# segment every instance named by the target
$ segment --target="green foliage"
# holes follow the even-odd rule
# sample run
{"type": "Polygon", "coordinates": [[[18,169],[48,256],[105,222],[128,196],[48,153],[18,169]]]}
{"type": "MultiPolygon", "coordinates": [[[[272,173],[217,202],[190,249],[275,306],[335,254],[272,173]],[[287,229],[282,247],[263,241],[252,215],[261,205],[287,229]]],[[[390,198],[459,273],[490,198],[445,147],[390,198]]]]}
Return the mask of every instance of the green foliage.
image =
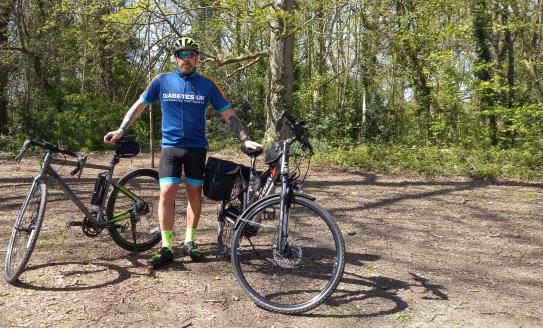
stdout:
{"type": "Polygon", "coordinates": [[[543,179],[543,142],[533,143],[518,149],[502,149],[495,147],[484,149],[468,149],[459,147],[441,148],[432,146],[414,147],[380,144],[371,144],[358,146],[350,148],[331,148],[316,142],[317,151],[314,159],[317,164],[358,168],[381,173],[401,173],[452,176],[468,176],[485,179],[505,178],[510,179],[543,179]]]}
{"type": "MultiPolygon", "coordinates": [[[[539,178],[541,169],[543,126],[543,93],[539,77],[543,69],[540,40],[529,38],[541,28],[536,22],[537,2],[521,0],[492,3],[498,11],[494,18],[482,2],[441,0],[433,1],[298,1],[290,13],[262,1],[220,0],[177,2],[122,1],[116,2],[64,0],[60,1],[28,2],[25,15],[9,14],[9,28],[0,37],[1,99],[7,99],[10,135],[0,138],[0,151],[14,153],[26,135],[55,142],[62,139],[73,150],[99,150],[105,148],[101,138],[105,132],[117,127],[126,111],[147,85],[149,76],[173,70],[169,45],[179,33],[192,33],[198,38],[202,49],[199,71],[217,81],[254,140],[262,140],[266,127],[270,66],[267,58],[216,65],[221,60],[232,59],[269,50],[272,21],[283,19],[296,29],[280,31],[283,36],[294,32],[294,113],[307,120],[317,151],[316,159],[321,163],[361,168],[381,172],[445,175],[466,175],[484,178],[539,178]],[[150,17],[150,53],[147,47],[147,22],[150,17]],[[492,42],[498,42],[501,52],[495,55],[492,42]],[[508,49],[505,36],[511,32],[512,43],[508,49]],[[187,16],[185,5],[195,9],[187,16]],[[23,25],[28,31],[18,31],[23,25]]],[[[208,114],[208,133],[211,150],[238,149],[241,144],[211,108],[208,114]]],[[[144,149],[149,146],[148,111],[128,132],[138,135],[144,149]]],[[[161,114],[159,105],[154,105],[153,112],[156,145],[160,138],[161,114]]]]}
{"type": "Polygon", "coordinates": [[[19,150],[22,144],[22,142],[15,137],[9,136],[0,136],[0,156],[3,155],[11,155],[16,154],[19,150]]]}
{"type": "Polygon", "coordinates": [[[104,149],[103,136],[106,132],[117,128],[126,110],[125,106],[110,100],[106,95],[86,94],[66,94],[49,98],[42,108],[31,113],[27,118],[19,134],[37,139],[41,139],[53,142],[63,141],[69,149],[90,151],[104,149]]]}
{"type": "Polygon", "coordinates": [[[406,322],[411,320],[412,319],[410,315],[402,313],[396,313],[394,316],[395,319],[401,322],[406,322]]]}

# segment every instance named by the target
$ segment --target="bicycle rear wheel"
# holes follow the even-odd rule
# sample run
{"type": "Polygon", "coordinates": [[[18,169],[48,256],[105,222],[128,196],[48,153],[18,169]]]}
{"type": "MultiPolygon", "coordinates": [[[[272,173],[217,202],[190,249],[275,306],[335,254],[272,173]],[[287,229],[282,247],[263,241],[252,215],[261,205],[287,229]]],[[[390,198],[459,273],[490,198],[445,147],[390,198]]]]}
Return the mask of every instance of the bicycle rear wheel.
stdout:
{"type": "Polygon", "coordinates": [[[259,306],[270,311],[282,313],[299,313],[312,309],[326,300],[339,284],[344,268],[344,241],[338,226],[329,214],[314,202],[301,196],[295,196],[291,203],[289,212],[287,245],[284,251],[279,251],[277,243],[280,208],[280,195],[263,201],[247,214],[233,236],[231,257],[234,273],[241,286],[249,297],[259,306]],[[245,229],[258,224],[258,234],[247,238],[245,229]],[[260,222],[256,223],[255,217],[260,217],[260,222]]]}
{"type": "Polygon", "coordinates": [[[47,185],[43,182],[39,182],[32,185],[31,189],[27,197],[20,210],[12,231],[6,254],[4,272],[4,278],[9,283],[15,282],[24,270],[34,249],[42,225],[47,199],[47,185]]]}
{"type": "Polygon", "coordinates": [[[110,221],[117,214],[132,211],[136,217],[129,219],[125,219],[108,228],[109,233],[114,242],[124,249],[137,252],[148,250],[157,244],[161,239],[158,216],[158,209],[160,194],[160,188],[158,172],[150,169],[141,169],[131,172],[119,180],[118,184],[130,192],[125,193],[116,188],[113,189],[109,197],[106,209],[106,216],[110,221]],[[130,193],[134,194],[145,201],[147,207],[139,210],[137,202],[133,197],[129,197],[130,193]]]}
{"type": "Polygon", "coordinates": [[[217,242],[216,257],[220,260],[226,260],[230,258],[230,249],[233,232],[233,226],[231,222],[236,220],[242,213],[244,205],[244,197],[246,188],[241,177],[238,176],[235,180],[233,187],[228,200],[223,201],[221,204],[218,215],[223,217],[218,219],[217,226],[217,242]]]}

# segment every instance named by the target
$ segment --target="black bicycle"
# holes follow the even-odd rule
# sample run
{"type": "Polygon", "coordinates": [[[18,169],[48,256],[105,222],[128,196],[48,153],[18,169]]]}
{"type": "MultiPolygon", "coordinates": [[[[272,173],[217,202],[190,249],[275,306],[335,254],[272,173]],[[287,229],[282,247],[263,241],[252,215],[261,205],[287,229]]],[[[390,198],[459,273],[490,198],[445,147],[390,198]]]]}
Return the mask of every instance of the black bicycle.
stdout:
{"type": "Polygon", "coordinates": [[[20,161],[27,150],[34,146],[47,150],[41,161],[39,174],[35,177],[29,192],[21,207],[13,228],[5,259],[4,278],[9,283],[15,282],[24,270],[29,260],[36,243],[42,224],[47,203],[48,186],[55,181],[68,197],[83,213],[83,220],[67,222],[69,226],[80,226],[87,237],[96,237],[106,228],[114,242],[125,250],[136,252],[148,250],[157,244],[161,239],[157,216],[159,195],[160,190],[158,172],[150,169],[139,169],[129,173],[117,181],[113,179],[113,172],[120,159],[134,156],[139,153],[139,146],[134,136],[126,136],[119,140],[109,166],[86,163],[87,158],[79,154],[67,150],[63,147],[46,142],[27,139],[15,160],[20,161]],[[53,164],[76,166],[71,175],[81,174],[84,168],[107,170],[98,174],[90,203],[94,205],[94,209],[87,208],[52,166],[53,164]],[[75,157],[78,161],[68,161],[65,156],[75,157]],[[65,158],[57,158],[60,154],[65,158]]]}
{"type": "MultiPolygon", "coordinates": [[[[230,259],[230,246],[235,225],[241,214],[252,204],[257,200],[263,197],[273,194],[276,190],[278,174],[276,168],[269,167],[264,171],[256,171],[256,158],[263,152],[263,148],[251,149],[243,147],[241,150],[251,158],[251,166],[249,167],[232,162],[210,157],[207,162],[206,167],[206,178],[204,184],[204,194],[209,198],[222,201],[217,216],[218,221],[217,226],[217,244],[216,255],[218,259],[230,259]]],[[[247,235],[252,232],[246,230],[247,235]]]]}
{"type": "Polygon", "coordinates": [[[255,159],[263,150],[242,150],[251,157],[251,168],[231,162],[215,160],[208,162],[204,193],[222,201],[218,213],[218,255],[224,254],[227,244],[224,239],[231,236],[230,256],[234,273],[243,290],[258,306],[274,312],[290,314],[308,311],[325,301],[337,287],[342,276],[345,264],[344,256],[345,250],[344,240],[337,224],[330,214],[315,202],[315,198],[298,192],[301,187],[297,174],[290,172],[291,147],[295,142],[311,155],[312,149],[306,134],[305,123],[284,111],[282,116],[293,133],[293,137],[275,143],[265,156],[266,170],[262,172],[255,171],[255,159]],[[281,191],[273,195],[276,186],[281,191]]]}

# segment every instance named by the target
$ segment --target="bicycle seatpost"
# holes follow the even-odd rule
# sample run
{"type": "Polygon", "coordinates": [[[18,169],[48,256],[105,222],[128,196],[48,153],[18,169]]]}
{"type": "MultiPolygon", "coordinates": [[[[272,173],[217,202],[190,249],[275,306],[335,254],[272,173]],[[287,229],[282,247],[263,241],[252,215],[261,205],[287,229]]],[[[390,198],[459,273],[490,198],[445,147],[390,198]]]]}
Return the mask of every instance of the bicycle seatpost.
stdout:
{"type": "Polygon", "coordinates": [[[251,173],[256,172],[256,158],[263,152],[263,148],[260,147],[253,149],[248,148],[244,146],[242,146],[240,150],[251,158],[251,173]]]}
{"type": "Polygon", "coordinates": [[[251,171],[253,171],[253,173],[256,169],[256,156],[251,156],[251,171]]]}

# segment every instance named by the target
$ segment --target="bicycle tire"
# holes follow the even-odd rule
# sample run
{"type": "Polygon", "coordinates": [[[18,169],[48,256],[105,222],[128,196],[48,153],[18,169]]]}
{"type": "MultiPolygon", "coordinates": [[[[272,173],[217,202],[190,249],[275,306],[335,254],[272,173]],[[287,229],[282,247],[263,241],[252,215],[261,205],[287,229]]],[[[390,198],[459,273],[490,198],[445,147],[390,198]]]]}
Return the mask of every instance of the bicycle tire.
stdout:
{"type": "Polygon", "coordinates": [[[232,234],[233,226],[225,220],[217,222],[217,243],[216,256],[217,260],[225,261],[230,259],[230,246],[232,234]]]}
{"type": "MultiPolygon", "coordinates": [[[[129,173],[120,179],[118,184],[129,190],[148,203],[149,207],[149,212],[140,216],[137,225],[137,235],[141,238],[137,238],[135,243],[132,237],[132,229],[130,219],[122,221],[123,225],[118,224],[108,227],[108,231],[112,239],[117,245],[126,250],[134,252],[146,251],[150,249],[160,242],[161,238],[158,216],[158,209],[160,192],[159,176],[157,170],[147,169],[139,169],[129,173]]],[[[113,188],[108,198],[106,209],[106,218],[111,219],[116,213],[128,210],[134,206],[134,201],[129,197],[124,194],[117,188],[113,188]]]]}
{"type": "Polygon", "coordinates": [[[32,186],[25,201],[22,205],[12,231],[6,254],[4,272],[4,277],[7,282],[11,284],[18,280],[25,268],[35,247],[36,243],[42,224],[46,206],[47,198],[47,185],[43,182],[39,182],[32,186]],[[19,262],[13,262],[17,257],[19,262]]]}
{"type": "MultiPolygon", "coordinates": [[[[241,175],[238,175],[234,181],[233,187],[227,200],[223,201],[222,205],[222,211],[227,211],[239,217],[242,213],[245,200],[245,194],[247,191],[247,185],[248,181],[244,181],[241,175]]],[[[219,260],[230,260],[230,246],[233,229],[233,225],[227,220],[225,218],[217,220],[217,241],[216,258],[219,260]]]]}
{"type": "Polygon", "coordinates": [[[260,200],[243,218],[233,237],[231,251],[231,258],[233,270],[236,278],[245,293],[260,307],[269,311],[286,314],[292,314],[304,312],[312,309],[319,305],[327,299],[337,287],[342,277],[345,264],[344,254],[345,250],[344,240],[337,224],[329,214],[312,200],[296,194],[291,201],[289,224],[289,233],[290,253],[282,258],[274,248],[273,244],[277,230],[277,226],[271,226],[270,222],[278,223],[279,213],[268,214],[266,209],[275,208],[280,208],[280,195],[260,200]],[[245,226],[253,224],[253,216],[264,215],[268,216],[259,227],[257,235],[251,238],[246,238],[244,232],[245,226]],[[326,242],[314,236],[319,234],[322,229],[318,229],[319,223],[327,227],[328,231],[322,232],[333,240],[330,244],[330,249],[325,248],[326,242]],[[300,223],[296,217],[300,209],[306,209],[315,216],[302,218],[300,223]],[[309,235],[298,238],[298,228],[307,229],[309,235]],[[325,256],[324,260],[312,262],[314,258],[321,255],[325,256]],[[285,298],[291,296],[298,299],[286,302],[285,298]],[[287,292],[283,289],[291,286],[296,289],[287,292]],[[275,268],[280,272],[270,274],[275,268]],[[277,288],[271,287],[274,283],[278,284],[277,288]],[[318,279],[314,282],[310,281],[313,277],[318,279]],[[272,222],[270,216],[276,217],[272,222]],[[261,236],[257,241],[252,240],[261,236]],[[271,269],[266,268],[271,264],[271,269]],[[299,289],[303,286],[304,290],[299,289]]]}

